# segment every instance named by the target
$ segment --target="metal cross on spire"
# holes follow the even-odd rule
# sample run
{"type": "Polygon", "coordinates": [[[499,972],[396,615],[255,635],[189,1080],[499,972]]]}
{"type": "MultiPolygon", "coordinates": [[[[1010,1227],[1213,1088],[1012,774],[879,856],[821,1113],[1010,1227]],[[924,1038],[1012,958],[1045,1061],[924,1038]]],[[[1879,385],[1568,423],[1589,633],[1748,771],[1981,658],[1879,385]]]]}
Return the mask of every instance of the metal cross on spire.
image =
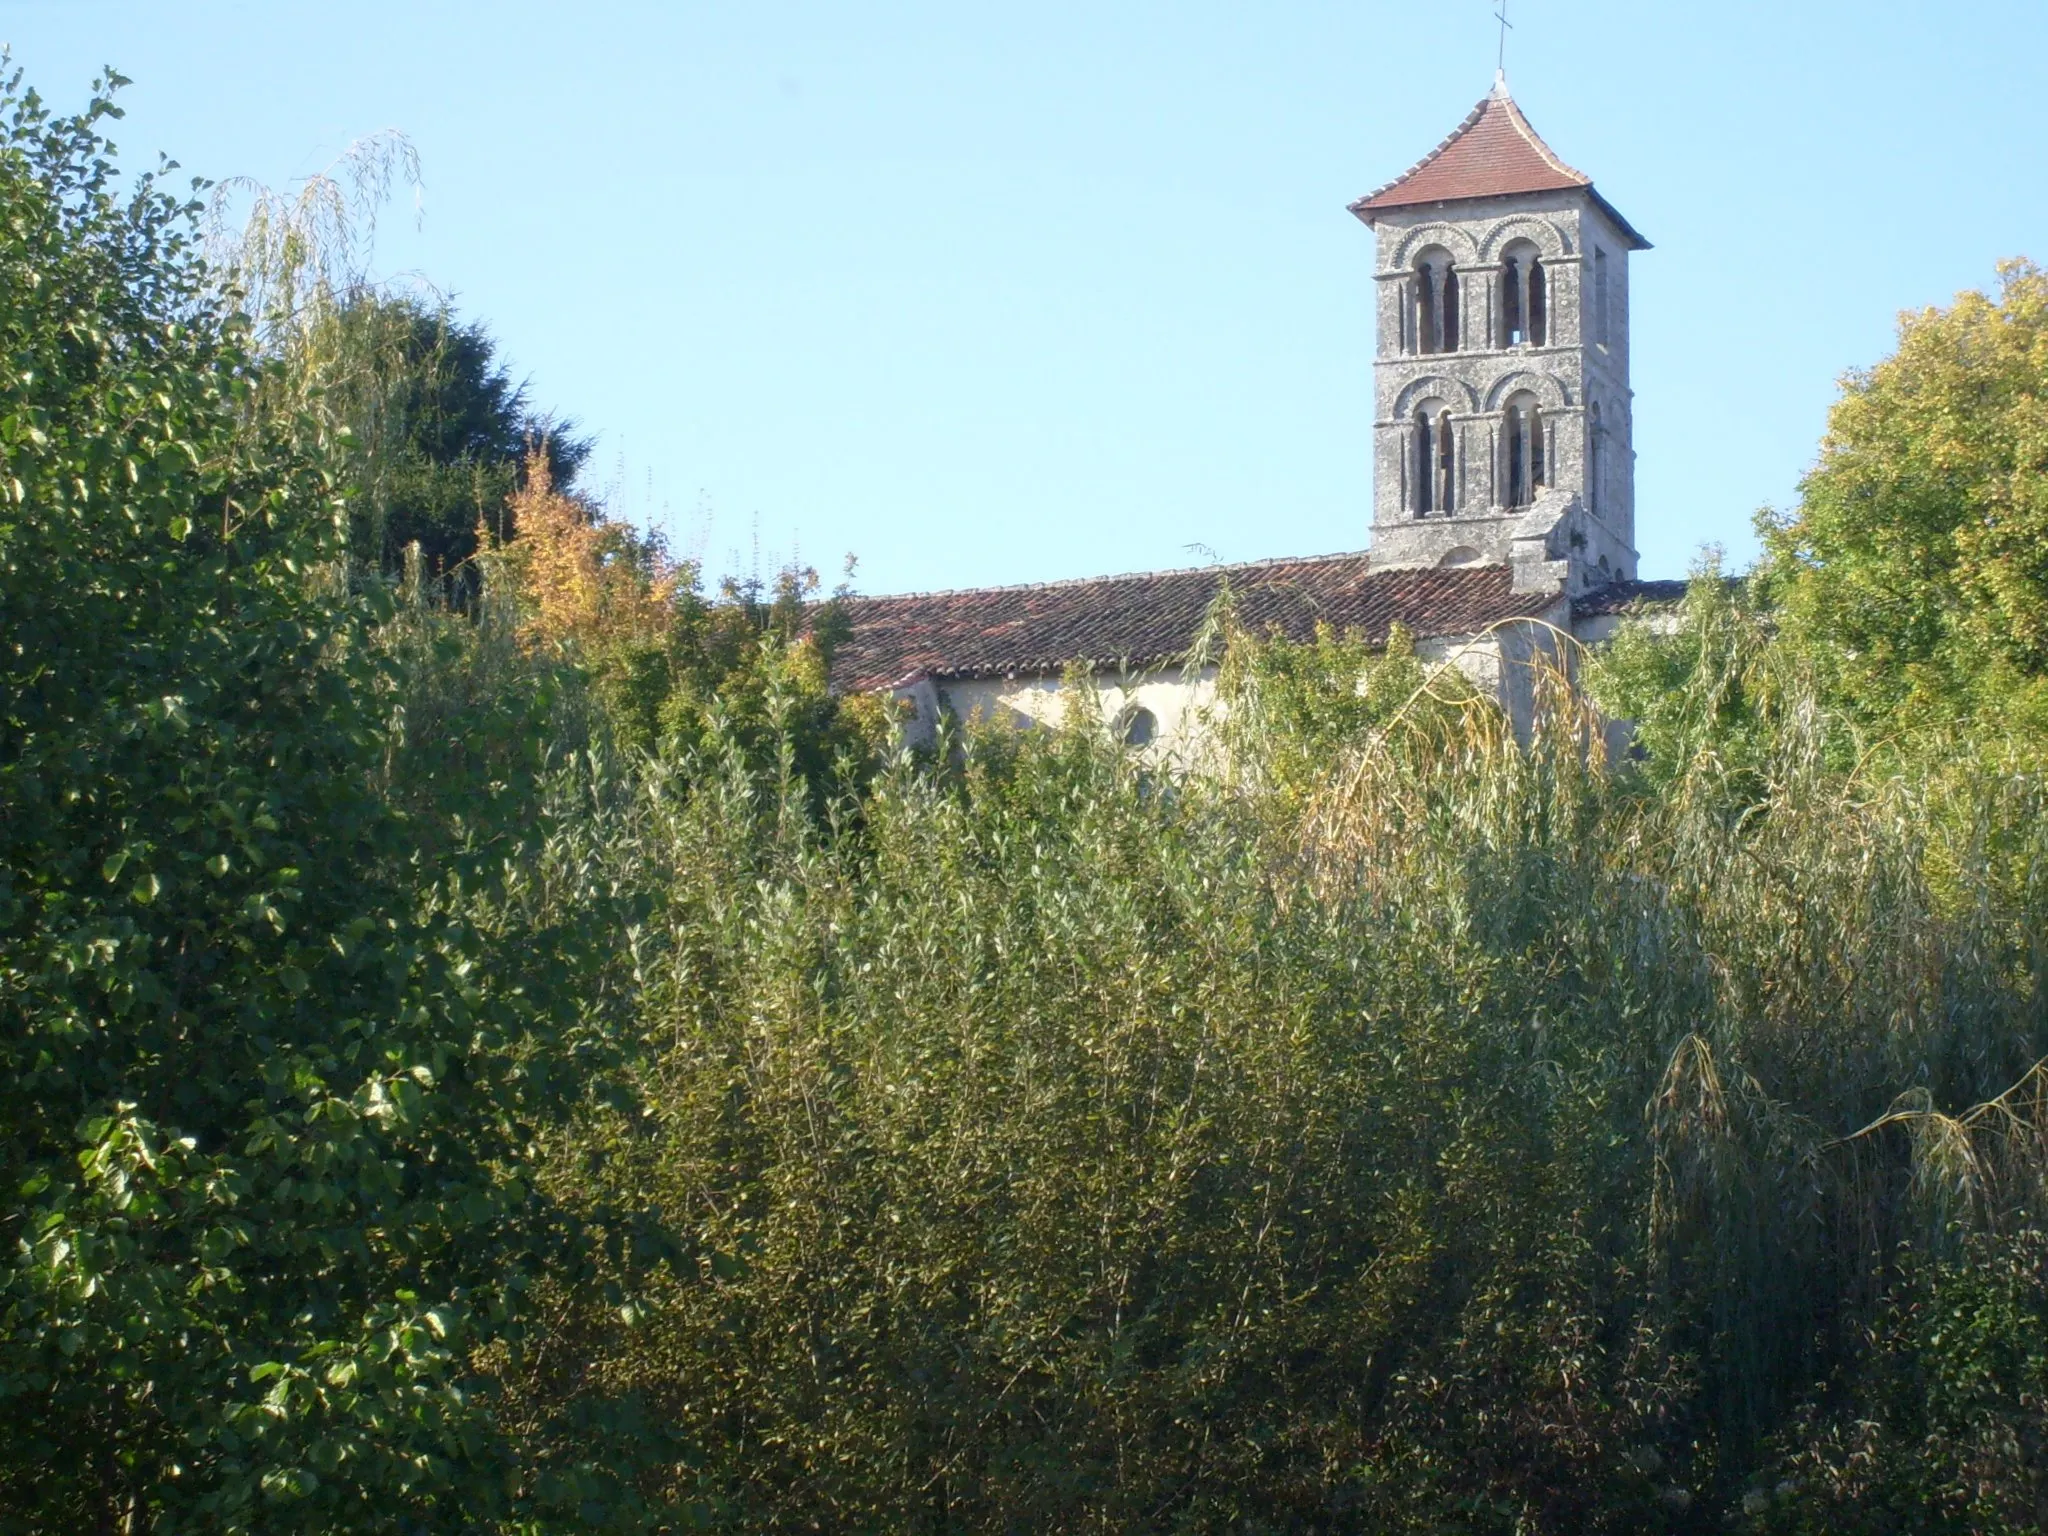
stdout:
{"type": "Polygon", "coordinates": [[[1505,81],[1505,50],[1508,33],[1513,27],[1507,16],[1509,0],[1499,0],[1499,8],[1494,14],[1500,24],[1499,45],[1497,60],[1497,76],[1500,81],[1505,81]]]}

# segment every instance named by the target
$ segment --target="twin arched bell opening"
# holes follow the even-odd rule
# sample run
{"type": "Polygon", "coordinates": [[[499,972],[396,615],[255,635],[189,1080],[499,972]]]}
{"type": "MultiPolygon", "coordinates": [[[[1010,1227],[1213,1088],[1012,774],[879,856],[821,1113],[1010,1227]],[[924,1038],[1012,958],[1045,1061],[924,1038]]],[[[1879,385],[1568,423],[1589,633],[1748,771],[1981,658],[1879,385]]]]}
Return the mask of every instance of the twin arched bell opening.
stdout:
{"type": "MultiPolygon", "coordinates": [[[[1462,330],[1461,283],[1449,251],[1433,245],[1417,255],[1408,284],[1410,297],[1405,336],[1412,354],[1431,355],[1460,351],[1462,330]]],[[[1550,345],[1550,310],[1549,276],[1537,245],[1524,238],[1508,245],[1496,269],[1498,332],[1494,343],[1501,348],[1550,345]]]]}
{"type": "MultiPolygon", "coordinates": [[[[1416,407],[1412,423],[1412,511],[1418,518],[1459,512],[1458,477],[1458,428],[1448,407],[1433,398],[1416,407]]],[[[1524,389],[1508,397],[1502,410],[1496,504],[1510,511],[1531,506],[1548,480],[1544,416],[1538,396],[1524,389]]]]}

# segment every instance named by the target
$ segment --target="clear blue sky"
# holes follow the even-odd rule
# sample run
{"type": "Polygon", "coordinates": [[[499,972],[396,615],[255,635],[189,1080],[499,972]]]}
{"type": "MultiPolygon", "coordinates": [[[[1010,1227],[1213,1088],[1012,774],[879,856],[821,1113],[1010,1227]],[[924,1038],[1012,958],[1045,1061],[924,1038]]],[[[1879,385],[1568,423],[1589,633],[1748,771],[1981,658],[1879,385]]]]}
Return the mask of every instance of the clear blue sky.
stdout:
{"type": "MultiPolygon", "coordinates": [[[[192,171],[283,183],[324,165],[355,136],[390,126],[409,134],[425,162],[424,226],[387,225],[382,264],[421,272],[491,326],[536,397],[601,434],[594,481],[616,484],[615,505],[723,566],[800,552],[829,572],[852,550],[867,592],[1031,580],[1188,563],[1362,548],[1369,520],[1371,238],[1343,206],[1419,158],[1489,89],[1496,36],[1489,0],[967,6],[929,2],[390,0],[0,0],[0,34],[46,96],[75,105],[103,62],[134,78],[118,140],[136,165],[166,149],[192,171]]],[[[2038,0],[1658,0],[1514,0],[1509,79],[1536,127],[1657,245],[1634,266],[1639,528],[1645,575],[1678,575],[1703,542],[1748,557],[1752,511],[1791,500],[1841,373],[1888,351],[1897,313],[1991,281],[2000,257],[2048,254],[2048,8],[2038,0]]]]}

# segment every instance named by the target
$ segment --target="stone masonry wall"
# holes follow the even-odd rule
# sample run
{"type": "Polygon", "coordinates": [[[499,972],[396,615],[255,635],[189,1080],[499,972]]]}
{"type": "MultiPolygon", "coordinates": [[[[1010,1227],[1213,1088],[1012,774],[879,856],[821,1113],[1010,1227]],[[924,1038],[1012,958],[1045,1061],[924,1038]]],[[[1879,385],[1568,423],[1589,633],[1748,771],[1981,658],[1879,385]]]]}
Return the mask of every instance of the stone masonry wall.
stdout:
{"type": "Polygon", "coordinates": [[[1579,502],[1571,560],[1585,567],[1576,586],[1635,577],[1632,421],[1628,358],[1628,240],[1589,193],[1572,190],[1387,211],[1378,217],[1374,566],[1505,563],[1519,519],[1504,505],[1506,400],[1524,390],[1539,402],[1544,442],[1545,486],[1570,493],[1579,502]],[[1547,332],[1544,346],[1502,344],[1502,253],[1519,240],[1537,248],[1547,280],[1547,332]],[[1414,282],[1417,261],[1429,252],[1447,253],[1458,278],[1458,348],[1429,354],[1416,350],[1414,282]],[[1454,511],[1417,515],[1416,413],[1423,407],[1450,412],[1455,448],[1454,511]]]}

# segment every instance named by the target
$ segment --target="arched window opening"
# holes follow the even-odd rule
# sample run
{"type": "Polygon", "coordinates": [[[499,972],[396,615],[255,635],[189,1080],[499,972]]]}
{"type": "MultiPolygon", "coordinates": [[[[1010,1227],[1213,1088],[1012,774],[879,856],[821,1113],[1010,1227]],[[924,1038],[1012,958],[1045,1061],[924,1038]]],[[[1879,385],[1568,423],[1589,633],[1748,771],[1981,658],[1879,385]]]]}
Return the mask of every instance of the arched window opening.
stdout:
{"type": "Polygon", "coordinates": [[[1512,511],[1531,506],[1545,483],[1543,428],[1540,407],[1532,395],[1522,393],[1510,398],[1505,413],[1506,438],[1503,471],[1503,505],[1512,511]]]}
{"type": "Polygon", "coordinates": [[[1547,275],[1536,247],[1528,241],[1519,241],[1509,247],[1504,256],[1501,271],[1502,299],[1502,345],[1508,347],[1524,345],[1542,346],[1547,344],[1547,275]]]}
{"type": "Polygon", "coordinates": [[[1446,514],[1456,512],[1456,443],[1449,411],[1444,410],[1438,413],[1435,436],[1435,509],[1446,514]]]}
{"type": "Polygon", "coordinates": [[[1456,510],[1456,460],[1457,436],[1449,409],[1433,400],[1419,406],[1414,417],[1413,508],[1416,517],[1450,513],[1456,510]]]}
{"type": "Polygon", "coordinates": [[[1415,351],[1426,354],[1456,351],[1458,344],[1459,318],[1459,285],[1448,254],[1434,248],[1418,257],[1412,282],[1415,351]]]}
{"type": "Polygon", "coordinates": [[[1425,516],[1434,511],[1434,496],[1436,476],[1435,424],[1428,407],[1417,410],[1414,425],[1414,440],[1415,456],[1413,481],[1414,511],[1417,516],[1425,516]]]}
{"type": "Polygon", "coordinates": [[[1140,749],[1150,745],[1156,738],[1158,727],[1156,716],[1148,708],[1138,707],[1127,712],[1121,723],[1120,737],[1125,746],[1135,749],[1140,749]]]}

